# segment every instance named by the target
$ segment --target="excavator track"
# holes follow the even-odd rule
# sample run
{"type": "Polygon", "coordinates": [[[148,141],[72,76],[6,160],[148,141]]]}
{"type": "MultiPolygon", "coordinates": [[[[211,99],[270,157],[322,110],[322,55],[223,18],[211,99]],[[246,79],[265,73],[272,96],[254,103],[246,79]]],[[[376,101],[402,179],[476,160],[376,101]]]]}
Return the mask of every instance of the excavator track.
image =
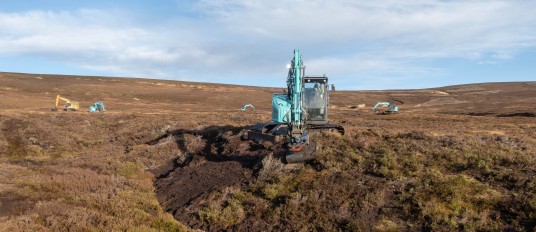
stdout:
{"type": "Polygon", "coordinates": [[[345,131],[343,127],[341,125],[333,124],[319,124],[317,125],[313,124],[309,124],[308,127],[309,133],[313,132],[317,132],[329,130],[338,132],[344,135],[345,131]]]}
{"type": "MultiPolygon", "coordinates": [[[[288,124],[275,123],[271,123],[258,123],[249,130],[244,133],[244,139],[251,140],[260,143],[265,142],[278,143],[288,138],[288,124]]],[[[309,141],[309,143],[302,146],[292,148],[288,146],[288,150],[285,156],[286,163],[297,163],[304,162],[315,159],[317,150],[319,150],[319,145],[314,141],[309,141]]],[[[345,132],[342,126],[335,124],[317,124],[319,125],[309,124],[307,130],[309,135],[310,135],[324,131],[332,131],[344,134],[345,132]]]]}

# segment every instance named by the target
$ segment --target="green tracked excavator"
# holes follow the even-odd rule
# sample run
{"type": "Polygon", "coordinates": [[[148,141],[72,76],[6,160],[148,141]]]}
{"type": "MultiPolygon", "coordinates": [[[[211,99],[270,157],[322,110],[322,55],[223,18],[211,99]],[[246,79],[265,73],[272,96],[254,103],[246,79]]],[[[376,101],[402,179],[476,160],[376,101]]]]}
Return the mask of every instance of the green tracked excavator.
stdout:
{"type": "Polygon", "coordinates": [[[329,124],[328,117],[329,94],[328,87],[328,79],[325,75],[321,76],[304,76],[305,68],[299,50],[295,49],[287,77],[287,89],[286,93],[277,93],[272,95],[272,121],[268,123],[259,123],[245,133],[246,138],[259,142],[268,141],[275,143],[282,142],[286,149],[285,159],[287,163],[291,163],[304,162],[315,158],[315,153],[319,147],[316,142],[310,140],[310,136],[314,133],[324,130],[331,130],[344,134],[344,129],[341,125],[329,124]]]}

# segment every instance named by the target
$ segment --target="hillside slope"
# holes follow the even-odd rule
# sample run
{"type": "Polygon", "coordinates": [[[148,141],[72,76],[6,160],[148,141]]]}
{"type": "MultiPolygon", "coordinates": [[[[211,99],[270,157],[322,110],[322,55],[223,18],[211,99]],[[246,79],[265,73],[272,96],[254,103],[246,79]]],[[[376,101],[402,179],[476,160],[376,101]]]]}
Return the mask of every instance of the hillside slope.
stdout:
{"type": "Polygon", "coordinates": [[[256,123],[270,121],[271,93],[282,92],[284,88],[268,88],[142,79],[0,73],[0,231],[99,230],[185,231],[189,229],[255,231],[321,230],[325,231],[476,230],[499,230],[532,231],[536,225],[536,82],[472,84],[420,90],[336,91],[331,93],[330,121],[345,126],[346,134],[322,133],[313,137],[321,146],[317,160],[303,164],[283,165],[280,160],[281,144],[256,144],[242,139],[243,130],[256,123]],[[375,103],[390,98],[401,100],[400,113],[392,115],[376,115],[370,109],[375,103]],[[80,112],[51,112],[57,94],[81,102],[80,112]],[[88,113],[87,106],[103,99],[108,111],[104,113],[88,113]],[[257,111],[239,111],[240,107],[251,102],[257,111]]]}

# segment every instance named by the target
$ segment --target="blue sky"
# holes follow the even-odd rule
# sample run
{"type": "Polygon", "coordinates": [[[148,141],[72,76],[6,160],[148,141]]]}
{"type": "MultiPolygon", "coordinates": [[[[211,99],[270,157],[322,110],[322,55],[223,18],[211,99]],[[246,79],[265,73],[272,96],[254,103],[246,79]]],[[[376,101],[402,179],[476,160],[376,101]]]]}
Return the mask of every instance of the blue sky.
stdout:
{"type": "Polygon", "coordinates": [[[191,1],[169,0],[152,1],[50,0],[1,0],[0,5],[0,71],[60,74],[118,76],[283,87],[286,83],[286,66],[289,62],[294,48],[300,48],[308,74],[327,74],[338,89],[348,90],[425,88],[468,83],[514,81],[536,81],[536,1],[514,0],[404,0],[357,1],[353,0],[278,0],[266,1],[244,0],[209,0],[191,1]]]}

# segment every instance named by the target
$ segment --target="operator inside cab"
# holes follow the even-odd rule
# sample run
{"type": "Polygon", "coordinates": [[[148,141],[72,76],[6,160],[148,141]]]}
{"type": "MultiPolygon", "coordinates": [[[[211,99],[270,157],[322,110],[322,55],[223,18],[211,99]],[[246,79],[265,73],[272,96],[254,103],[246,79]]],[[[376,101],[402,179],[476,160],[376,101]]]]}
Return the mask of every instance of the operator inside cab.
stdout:
{"type": "Polygon", "coordinates": [[[308,119],[312,120],[319,119],[324,119],[324,100],[325,92],[324,88],[325,88],[324,84],[320,83],[305,83],[305,94],[307,95],[305,99],[305,105],[308,116],[308,119]]]}

